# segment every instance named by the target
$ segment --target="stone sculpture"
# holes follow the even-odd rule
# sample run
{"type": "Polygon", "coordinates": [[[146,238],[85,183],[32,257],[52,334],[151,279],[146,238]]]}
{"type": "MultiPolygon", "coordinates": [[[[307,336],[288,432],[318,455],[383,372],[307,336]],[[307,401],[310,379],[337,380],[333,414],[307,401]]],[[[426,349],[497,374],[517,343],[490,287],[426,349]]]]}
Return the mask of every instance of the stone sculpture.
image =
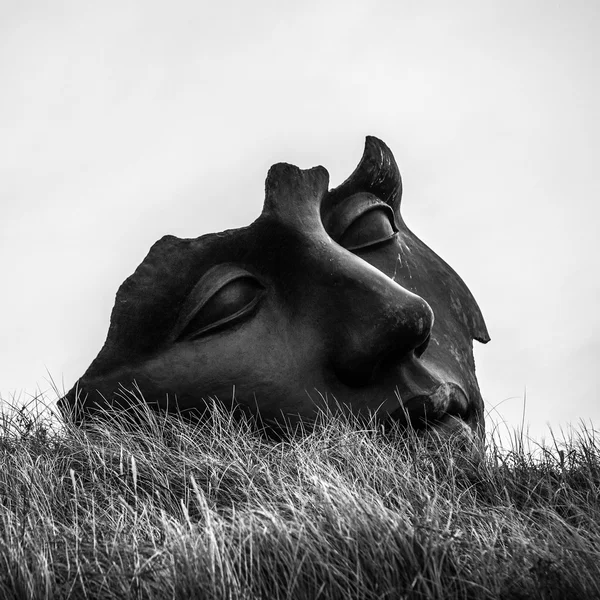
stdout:
{"type": "Polygon", "coordinates": [[[107,405],[127,406],[125,389],[137,384],[147,402],[160,409],[175,408],[184,412],[204,410],[210,398],[260,416],[265,423],[281,419],[311,419],[321,407],[342,408],[360,415],[376,412],[379,417],[423,427],[460,420],[476,430],[483,428],[483,403],[475,374],[472,339],[485,343],[490,340],[480,309],[461,278],[406,227],[400,212],[402,185],[399,171],[390,149],[378,139],[368,136],[361,161],[349,179],[328,192],[328,173],[322,166],[303,171],[289,164],[275,164],[268,172],[263,213],[248,227],[186,240],[167,235],[154,244],[144,261],[118,290],[105,346],[73,389],[58,402],[62,414],[79,422],[107,405]]]}

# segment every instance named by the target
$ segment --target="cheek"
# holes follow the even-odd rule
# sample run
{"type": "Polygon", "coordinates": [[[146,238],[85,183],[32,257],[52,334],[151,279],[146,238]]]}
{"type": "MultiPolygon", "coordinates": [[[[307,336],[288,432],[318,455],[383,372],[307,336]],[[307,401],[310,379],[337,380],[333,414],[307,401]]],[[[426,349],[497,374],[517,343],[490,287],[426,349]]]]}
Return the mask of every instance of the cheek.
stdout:
{"type": "Polygon", "coordinates": [[[143,367],[140,375],[148,387],[163,393],[187,394],[199,388],[209,391],[214,383],[223,373],[219,371],[220,362],[218,360],[210,361],[210,356],[205,353],[200,352],[194,343],[182,343],[174,346],[166,352],[146,363],[143,367]]]}
{"type": "Polygon", "coordinates": [[[222,339],[213,344],[190,342],[178,344],[168,351],[145,364],[141,371],[140,376],[144,388],[152,392],[155,397],[158,393],[164,397],[165,393],[176,394],[180,400],[216,396],[223,399],[232,395],[232,386],[249,379],[257,379],[253,367],[252,354],[248,349],[244,352],[244,343],[224,344],[222,339]]]}
{"type": "Polygon", "coordinates": [[[275,317],[258,315],[255,319],[238,327],[198,340],[176,344],[169,350],[144,364],[136,378],[145,393],[153,396],[155,400],[162,402],[166,393],[177,396],[181,402],[209,396],[217,396],[224,402],[232,397],[232,387],[236,387],[236,398],[245,404],[259,398],[261,403],[281,402],[288,397],[296,403],[298,395],[321,370],[318,359],[318,342],[312,332],[303,330],[302,324],[292,324],[281,316],[275,317]]]}

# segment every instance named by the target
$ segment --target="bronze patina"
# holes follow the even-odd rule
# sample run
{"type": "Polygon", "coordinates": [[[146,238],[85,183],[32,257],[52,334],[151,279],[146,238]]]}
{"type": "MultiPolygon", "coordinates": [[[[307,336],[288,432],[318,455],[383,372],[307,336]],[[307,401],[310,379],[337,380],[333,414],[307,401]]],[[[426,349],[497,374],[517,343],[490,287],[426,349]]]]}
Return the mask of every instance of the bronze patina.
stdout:
{"type": "Polygon", "coordinates": [[[75,386],[58,404],[64,415],[79,422],[108,405],[127,406],[126,388],[137,385],[148,403],[160,409],[175,408],[183,412],[203,411],[215,397],[228,406],[259,415],[265,421],[311,419],[321,408],[346,409],[358,415],[372,414],[418,427],[441,425],[457,420],[475,430],[483,428],[483,403],[475,373],[473,339],[484,343],[490,340],[480,309],[460,276],[408,229],[401,215],[402,181],[390,148],[376,138],[368,136],[362,160],[349,178],[336,189],[328,190],[328,172],[320,166],[305,171],[288,164],[275,164],[268,172],[263,212],[250,226],[185,240],[167,235],[153,245],[143,262],[118,290],[105,346],[75,386]]]}

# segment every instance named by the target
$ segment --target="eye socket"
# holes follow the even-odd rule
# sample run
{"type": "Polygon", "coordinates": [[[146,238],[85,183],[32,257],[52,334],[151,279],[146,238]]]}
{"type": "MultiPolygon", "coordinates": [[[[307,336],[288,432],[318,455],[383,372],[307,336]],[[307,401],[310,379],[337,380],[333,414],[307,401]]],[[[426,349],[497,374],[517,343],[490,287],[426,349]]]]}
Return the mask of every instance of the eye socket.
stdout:
{"type": "Polygon", "coordinates": [[[233,265],[218,265],[205,274],[192,291],[185,303],[176,326],[176,339],[181,341],[194,339],[213,331],[233,324],[250,315],[256,307],[265,289],[250,273],[233,265]]]}
{"type": "Polygon", "coordinates": [[[396,236],[398,230],[395,224],[393,209],[371,193],[357,193],[344,200],[327,219],[326,227],[331,237],[347,250],[354,251],[370,247],[392,239],[396,236]]]}

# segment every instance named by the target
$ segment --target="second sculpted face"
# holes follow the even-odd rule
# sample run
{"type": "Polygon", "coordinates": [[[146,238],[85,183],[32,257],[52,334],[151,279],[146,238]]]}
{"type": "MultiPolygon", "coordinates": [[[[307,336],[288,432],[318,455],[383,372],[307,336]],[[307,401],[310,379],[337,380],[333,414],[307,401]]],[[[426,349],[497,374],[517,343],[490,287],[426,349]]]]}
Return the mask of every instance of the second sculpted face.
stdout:
{"type": "Polygon", "coordinates": [[[478,305],[458,275],[406,227],[400,213],[401,178],[391,152],[379,139],[367,138],[365,153],[355,172],[339,188],[328,190],[328,172],[321,167],[303,171],[286,163],[273,166],[267,176],[265,205],[259,218],[248,227],[186,240],[168,236],[157,242],[133,275],[123,283],[118,293],[105,346],[73,390],[59,402],[62,411],[80,419],[109,403],[124,404],[118,389],[137,383],[147,401],[161,408],[176,407],[181,410],[202,410],[207,399],[217,397],[226,404],[259,414],[265,420],[312,418],[324,406],[411,423],[415,427],[440,425],[456,417],[474,429],[483,427],[483,404],[476,379],[472,348],[473,338],[485,343],[489,338],[478,305]]]}

